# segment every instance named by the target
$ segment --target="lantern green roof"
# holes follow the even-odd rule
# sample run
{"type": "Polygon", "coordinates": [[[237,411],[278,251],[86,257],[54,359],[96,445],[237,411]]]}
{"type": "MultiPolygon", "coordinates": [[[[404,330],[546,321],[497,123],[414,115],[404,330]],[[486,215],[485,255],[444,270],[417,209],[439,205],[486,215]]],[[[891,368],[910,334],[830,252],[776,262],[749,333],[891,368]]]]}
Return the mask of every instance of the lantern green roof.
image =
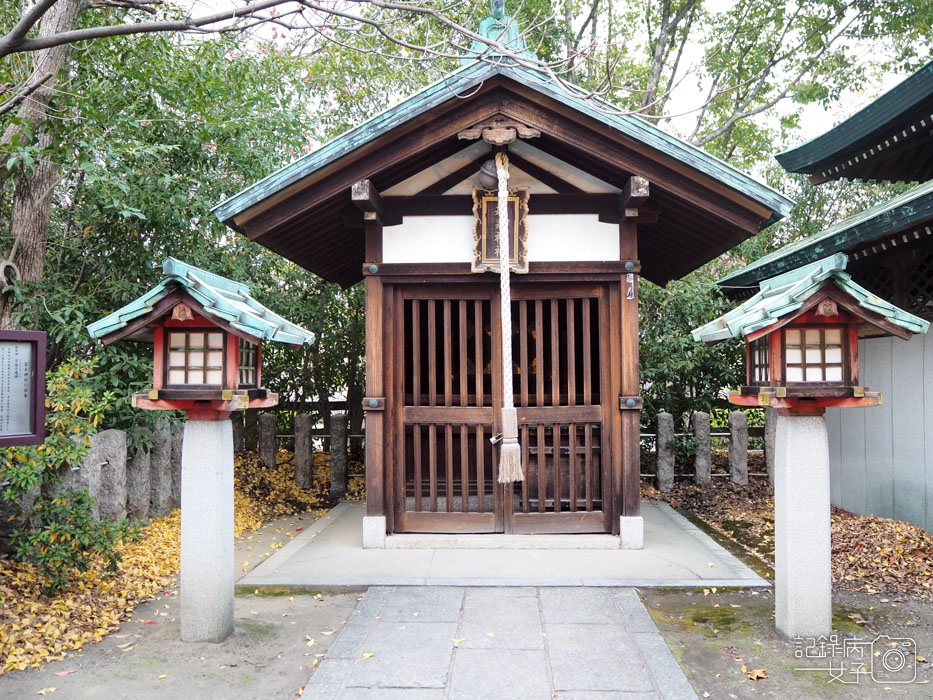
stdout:
{"type": "Polygon", "coordinates": [[[893,305],[855,283],[845,270],[849,257],[843,253],[836,254],[762,281],[758,292],[739,306],[714,320],[692,331],[694,341],[713,344],[729,339],[743,337],[777,323],[780,319],[801,309],[805,302],[828,283],[832,283],[864,309],[880,316],[886,321],[902,328],[911,333],[926,333],[929,326],[928,322],[893,305]]]}
{"type": "Polygon", "coordinates": [[[857,214],[817,233],[772,252],[753,263],[719,280],[718,284],[724,289],[754,286],[764,279],[772,277],[839,252],[852,253],[862,245],[899,231],[904,231],[933,219],[933,179],[895,197],[857,214]]]}
{"type": "Polygon", "coordinates": [[[163,263],[164,280],[135,300],[86,327],[92,338],[101,339],[126,328],[131,322],[154,312],[157,304],[177,290],[183,290],[202,306],[206,316],[234,330],[264,341],[280,342],[293,345],[310,345],[316,339],[312,333],[290,322],[272,311],[253,298],[247,285],[215,274],[169,257],[163,263]]]}
{"type": "Polygon", "coordinates": [[[723,161],[635,116],[619,113],[619,107],[593,97],[583,89],[567,83],[559,85],[544,73],[518,64],[505,58],[490,61],[473,61],[376,116],[241,191],[215,207],[212,211],[221,221],[236,229],[234,218],[257,204],[297,183],[304,178],[407,122],[450,100],[453,96],[469,94],[491,78],[501,75],[565,105],[636,141],[655,149],[693,169],[706,174],[727,187],[753,200],[772,212],[772,216],[761,224],[762,229],[787,215],[793,207],[793,202],[768,186],[737,170],[723,161]]]}

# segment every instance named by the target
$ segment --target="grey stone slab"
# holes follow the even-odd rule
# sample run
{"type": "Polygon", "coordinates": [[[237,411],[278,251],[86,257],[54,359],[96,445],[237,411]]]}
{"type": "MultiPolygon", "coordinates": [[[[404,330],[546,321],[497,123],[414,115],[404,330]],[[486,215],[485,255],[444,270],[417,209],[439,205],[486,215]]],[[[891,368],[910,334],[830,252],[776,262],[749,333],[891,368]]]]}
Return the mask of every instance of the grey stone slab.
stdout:
{"type": "Polygon", "coordinates": [[[705,412],[698,412],[691,415],[691,423],[696,441],[696,450],[694,459],[695,473],[695,483],[702,485],[709,484],[711,480],[711,466],[710,415],[705,412]]]}
{"type": "Polygon", "coordinates": [[[747,462],[748,452],[748,421],[747,416],[744,412],[736,410],[729,413],[730,437],[729,460],[731,479],[734,484],[744,485],[748,484],[748,466],[747,462]]]}
{"type": "Polygon", "coordinates": [[[661,697],[667,700],[693,700],[698,697],[662,636],[657,632],[651,633],[640,633],[631,635],[642,657],[648,660],[647,668],[661,697]]]}
{"type": "Polygon", "coordinates": [[[363,644],[360,660],[356,664],[347,683],[347,687],[382,688],[444,688],[446,683],[456,630],[456,622],[431,622],[425,623],[394,621],[390,622],[380,621],[375,624],[363,644]],[[369,653],[373,656],[363,659],[362,654],[369,653]]]}
{"type": "Polygon", "coordinates": [[[614,603],[609,589],[603,588],[573,587],[540,588],[539,593],[545,623],[615,624],[622,624],[623,620],[614,603]]]}
{"type": "Polygon", "coordinates": [[[660,696],[656,693],[652,692],[597,691],[559,691],[553,696],[555,700],[660,700],[660,696]]]}
{"type": "Polygon", "coordinates": [[[184,447],[184,432],[182,428],[172,433],[171,440],[171,508],[178,508],[181,504],[182,472],[182,462],[184,447]]]}
{"type": "Polygon", "coordinates": [[[459,619],[464,592],[462,587],[414,587],[397,587],[384,605],[381,617],[387,621],[441,622],[455,622],[459,619]]]}
{"type": "Polygon", "coordinates": [[[537,597],[507,597],[495,594],[502,589],[489,589],[493,595],[467,595],[457,635],[462,641],[459,648],[472,649],[478,648],[491,649],[544,649],[543,628],[541,622],[537,597]]]}
{"type": "Polygon", "coordinates": [[[127,458],[125,431],[117,430],[106,430],[91,436],[91,447],[84,461],[99,460],[101,464],[100,489],[96,497],[100,518],[114,520],[126,518],[127,486],[126,462],[127,458]]]}
{"type": "Polygon", "coordinates": [[[277,427],[277,420],[275,414],[267,413],[261,413],[258,417],[258,450],[261,463],[268,468],[274,468],[276,465],[277,449],[276,437],[277,427]]]}
{"type": "Polygon", "coordinates": [[[160,517],[170,514],[172,507],[172,496],[171,447],[172,441],[170,429],[168,422],[164,420],[158,421],[154,430],[154,442],[151,448],[150,457],[150,517],[160,517]]]}
{"type": "Polygon", "coordinates": [[[311,488],[313,484],[313,456],[312,432],[314,425],[314,418],[309,414],[297,414],[294,419],[294,447],[293,458],[295,483],[302,488],[311,488]]]}
{"type": "Polygon", "coordinates": [[[139,447],[126,461],[126,511],[129,518],[135,521],[144,521],[149,519],[151,487],[150,483],[151,452],[139,447]]]}
{"type": "Polygon", "coordinates": [[[471,600],[481,600],[487,602],[498,600],[512,599],[517,598],[533,598],[537,599],[537,588],[529,586],[510,586],[493,588],[483,587],[469,587],[465,589],[465,600],[468,604],[471,600]]]}
{"type": "Polygon", "coordinates": [[[613,589],[613,597],[617,605],[622,612],[626,623],[630,631],[635,632],[656,633],[658,630],[653,620],[635,590],[631,588],[613,589]]]}
{"type": "Polygon", "coordinates": [[[327,658],[348,658],[355,659],[361,657],[363,644],[377,620],[377,617],[394,590],[392,587],[372,587],[361,598],[356,607],[349,617],[336,638],[327,651],[327,658]]]}
{"type": "Polygon", "coordinates": [[[645,663],[626,628],[620,625],[582,624],[546,624],[545,637],[555,690],[581,691],[585,690],[654,692],[654,687],[645,663]]]}
{"type": "Polygon", "coordinates": [[[340,700],[444,700],[445,694],[444,689],[385,688],[347,688],[338,696],[340,700]]]}
{"type": "Polygon", "coordinates": [[[448,693],[449,700],[539,700],[551,698],[552,692],[548,678],[547,660],[543,650],[512,650],[458,649],[453,662],[448,693]]]}
{"type": "Polygon", "coordinates": [[[675,449],[674,442],[675,438],[674,417],[670,414],[661,410],[657,416],[656,453],[656,485],[659,491],[666,492],[672,490],[674,481],[675,449]]]}
{"type": "Polygon", "coordinates": [[[333,659],[325,658],[315,670],[305,689],[304,696],[318,700],[331,700],[337,697],[344,686],[355,661],[348,659],[333,659]]]}

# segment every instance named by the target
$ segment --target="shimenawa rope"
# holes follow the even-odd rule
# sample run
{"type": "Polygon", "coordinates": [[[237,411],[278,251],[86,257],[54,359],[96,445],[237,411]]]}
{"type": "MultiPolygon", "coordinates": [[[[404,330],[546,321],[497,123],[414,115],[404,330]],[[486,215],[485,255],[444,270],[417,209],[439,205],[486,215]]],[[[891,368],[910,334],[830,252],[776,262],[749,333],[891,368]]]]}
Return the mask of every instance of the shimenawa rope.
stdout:
{"type": "Polygon", "coordinates": [[[509,483],[524,480],[521,462],[521,450],[518,439],[517,413],[513,403],[512,340],[509,239],[511,230],[508,215],[508,183],[509,175],[507,154],[500,152],[495,156],[498,181],[498,235],[500,284],[503,392],[503,404],[501,416],[502,441],[500,447],[499,472],[498,477],[499,483],[509,483]]]}

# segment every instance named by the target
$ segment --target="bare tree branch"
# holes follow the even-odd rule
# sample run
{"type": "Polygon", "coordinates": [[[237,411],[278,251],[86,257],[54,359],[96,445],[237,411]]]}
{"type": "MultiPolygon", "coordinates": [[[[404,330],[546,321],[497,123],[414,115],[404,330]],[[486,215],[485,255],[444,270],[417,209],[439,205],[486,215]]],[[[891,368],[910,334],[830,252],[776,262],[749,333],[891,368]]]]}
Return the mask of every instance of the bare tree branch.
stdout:
{"type": "Polygon", "coordinates": [[[47,72],[22,88],[18,93],[8,100],[0,105],[0,116],[12,109],[45,83],[52,78],[52,73],[47,72]]]}

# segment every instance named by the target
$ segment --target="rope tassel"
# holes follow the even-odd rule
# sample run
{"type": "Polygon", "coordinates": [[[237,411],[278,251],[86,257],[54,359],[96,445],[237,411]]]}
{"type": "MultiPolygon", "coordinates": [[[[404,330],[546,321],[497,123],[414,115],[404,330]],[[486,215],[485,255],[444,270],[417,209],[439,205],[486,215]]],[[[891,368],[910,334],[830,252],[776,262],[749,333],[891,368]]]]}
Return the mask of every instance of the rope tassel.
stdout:
{"type": "Polygon", "coordinates": [[[508,181],[509,177],[508,158],[504,152],[499,152],[496,156],[496,166],[498,181],[498,235],[500,286],[503,389],[503,406],[501,414],[502,441],[500,445],[500,451],[498,483],[510,483],[524,480],[521,462],[521,448],[518,441],[517,413],[513,401],[512,351],[509,236],[511,231],[508,214],[508,181]]]}

